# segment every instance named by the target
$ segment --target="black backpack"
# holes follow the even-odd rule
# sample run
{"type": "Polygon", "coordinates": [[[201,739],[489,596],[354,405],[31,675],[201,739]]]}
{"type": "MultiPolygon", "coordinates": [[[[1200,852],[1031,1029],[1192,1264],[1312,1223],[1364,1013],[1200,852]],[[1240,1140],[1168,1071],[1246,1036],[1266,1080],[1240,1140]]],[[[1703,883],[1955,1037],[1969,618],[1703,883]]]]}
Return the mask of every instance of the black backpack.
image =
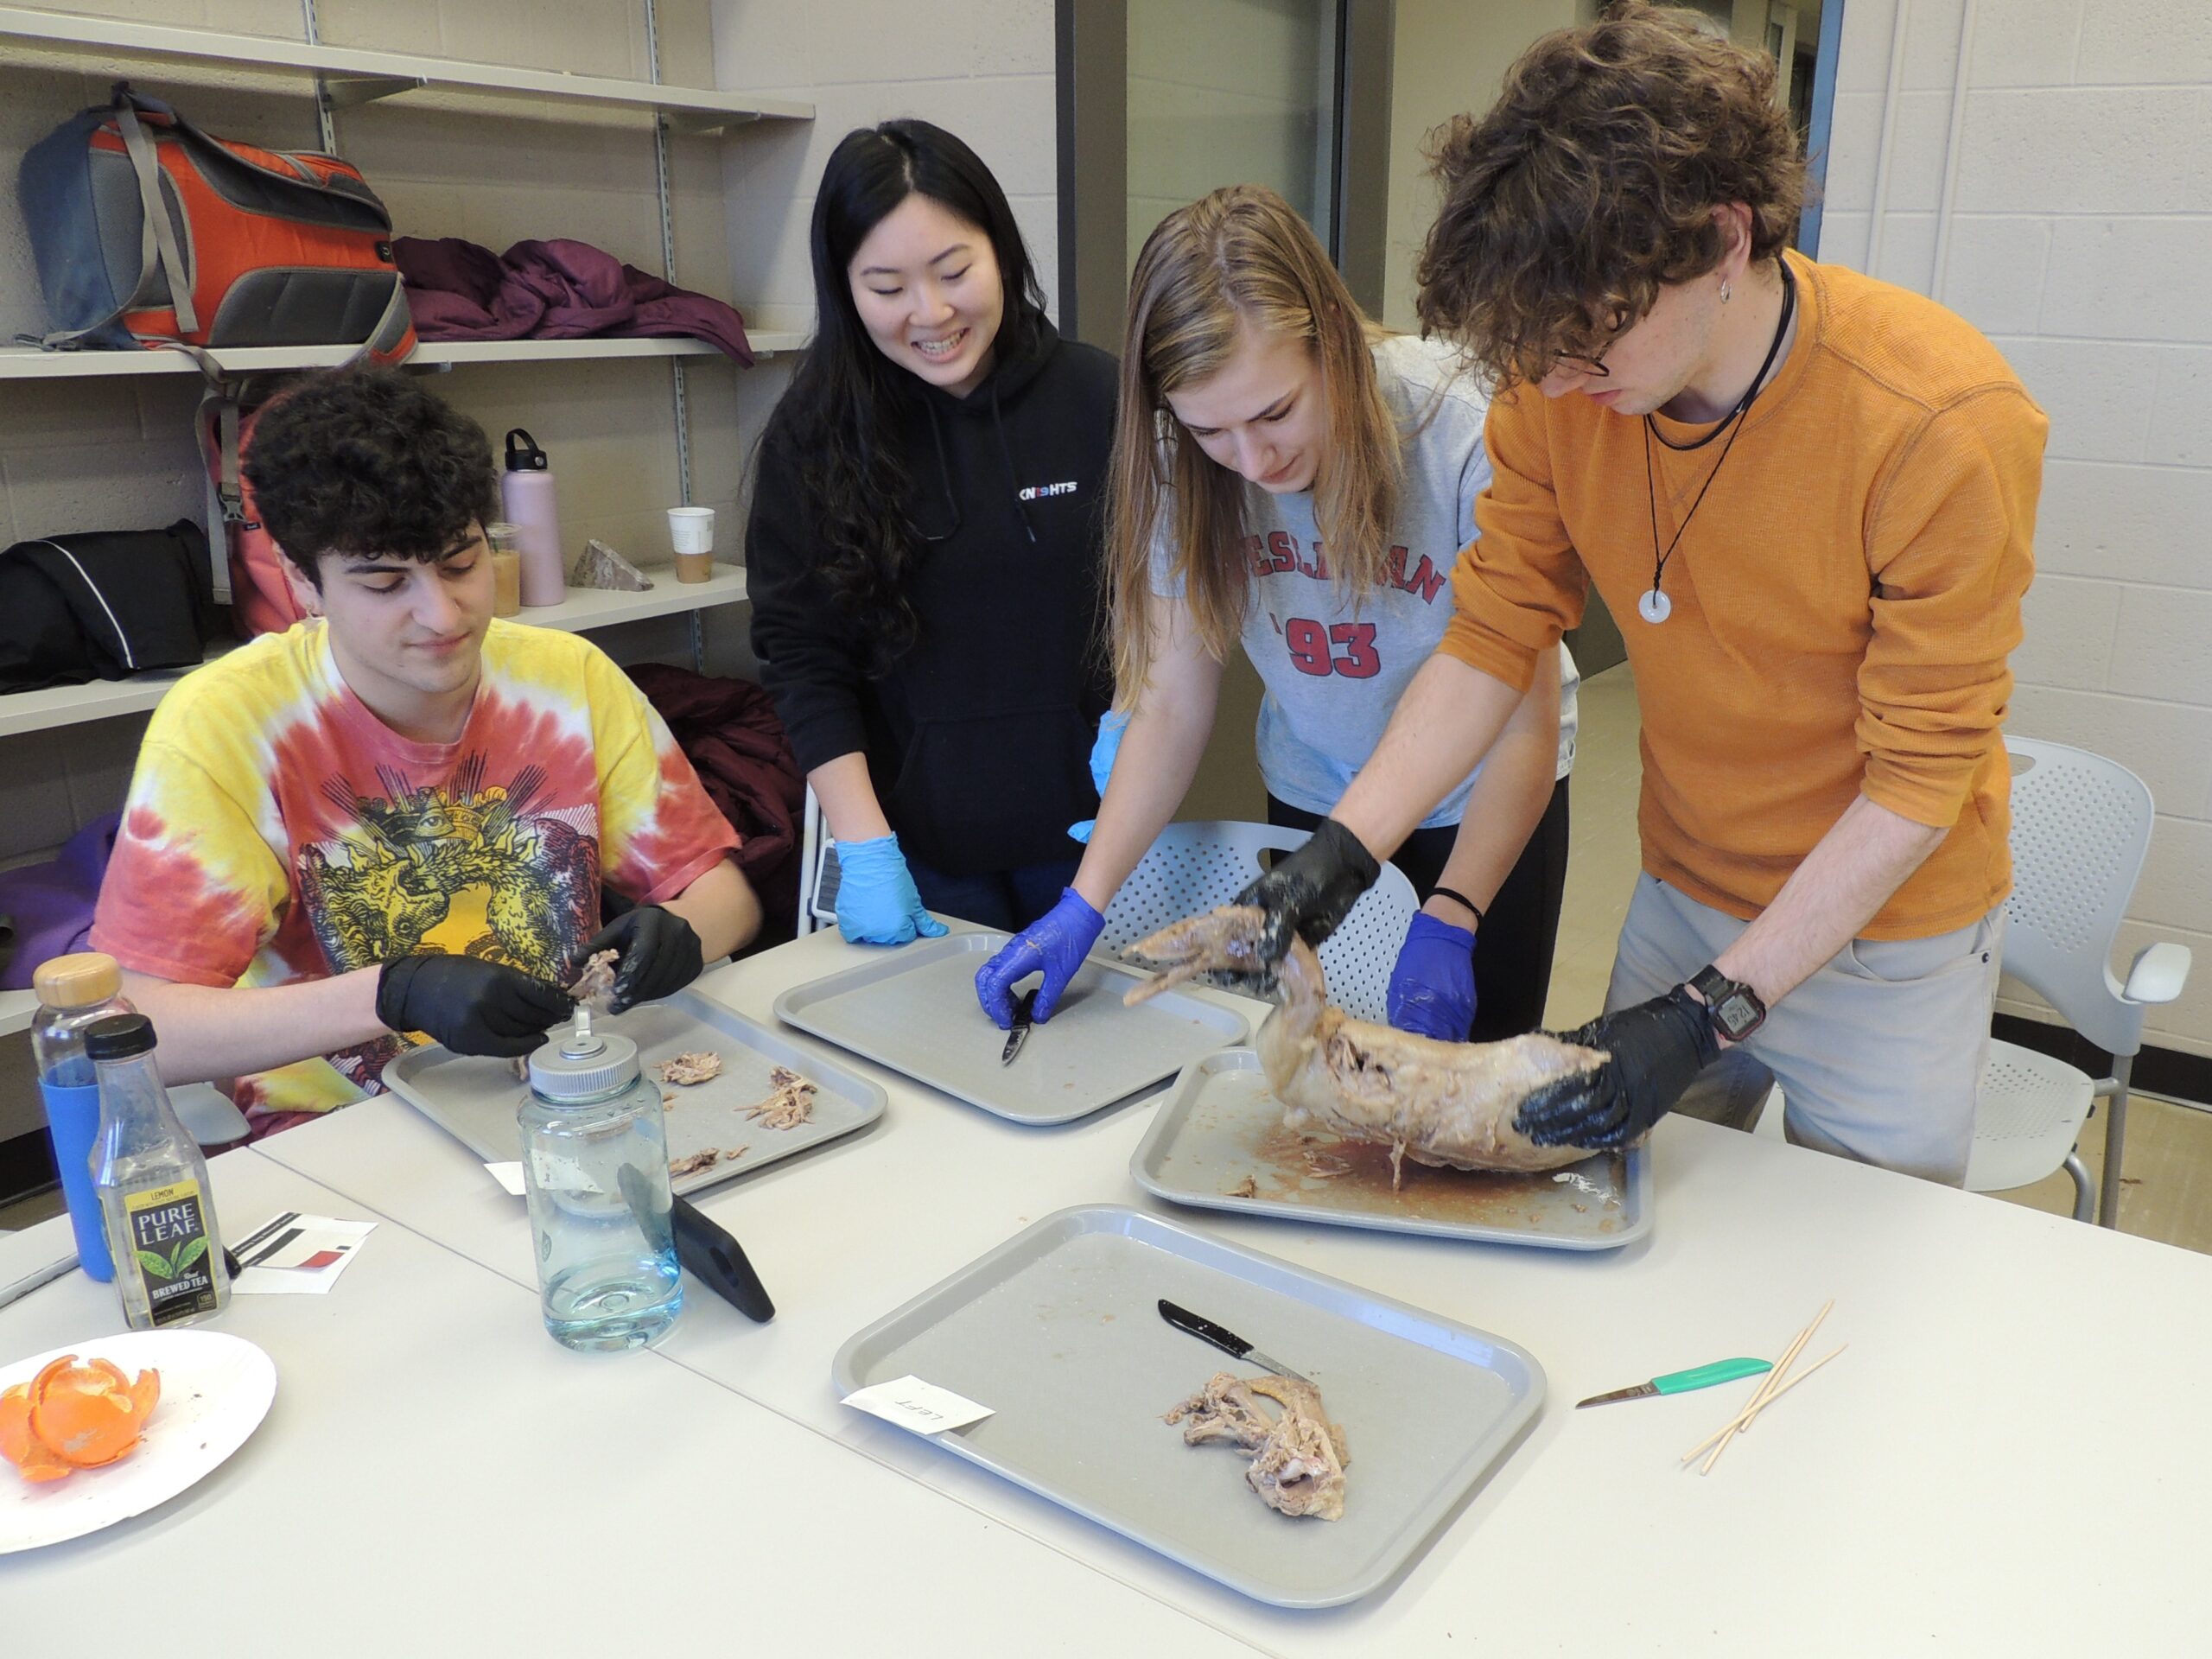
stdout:
{"type": "Polygon", "coordinates": [[[222,632],[213,600],[207,543],[198,524],[181,518],[163,530],[69,533],[20,542],[0,553],[0,695],[123,677],[143,671],[194,667],[202,662],[207,643],[222,632]]]}

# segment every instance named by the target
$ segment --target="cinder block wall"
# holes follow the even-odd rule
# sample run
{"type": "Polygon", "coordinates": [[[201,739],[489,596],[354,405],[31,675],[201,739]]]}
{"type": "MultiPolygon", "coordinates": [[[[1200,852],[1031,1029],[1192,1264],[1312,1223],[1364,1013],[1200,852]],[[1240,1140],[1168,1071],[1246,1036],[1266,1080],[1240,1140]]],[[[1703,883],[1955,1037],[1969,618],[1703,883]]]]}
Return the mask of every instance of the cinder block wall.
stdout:
{"type": "MultiPolygon", "coordinates": [[[[2159,810],[2148,861],[2121,943],[2124,954],[2160,937],[2191,945],[2199,964],[2183,1001],[2152,1014],[2149,1041],[2212,1056],[2212,313],[2198,299],[2212,255],[2212,10],[2187,0],[1980,0],[1961,71],[1962,0],[1849,0],[1844,20],[1821,255],[1933,296],[1991,334],[2050,415],[2051,425],[2037,552],[2009,729],[2110,754],[2142,775],[2159,810]],[[1885,124],[1891,134],[1881,200],[1874,198],[1885,124]],[[1892,41],[1903,20],[1901,70],[1891,81],[1892,41]]],[[[2007,983],[2000,1008],[2043,1014],[2024,988],[2007,983]]]]}
{"type": "MultiPolygon", "coordinates": [[[[658,273],[662,264],[652,137],[637,119],[544,120],[523,103],[456,112],[400,101],[338,112],[339,149],[363,168],[405,235],[463,237],[498,250],[526,237],[573,236],[658,273]]],[[[0,383],[0,543],[67,530],[137,527],[205,515],[190,422],[199,384],[182,376],[0,383]]],[[[568,538],[597,536],[654,559],[667,556],[664,508],[679,499],[670,370],[664,361],[473,366],[438,377],[437,390],[493,433],[525,425],[553,455],[568,538]]],[[[563,5],[479,5],[468,0],[321,0],[317,15],[324,43],[648,79],[652,72],[640,0],[569,0],[563,5]]],[[[0,861],[41,857],[79,824],[119,804],[145,721],[134,715],[0,740],[0,861]]],[[[0,338],[48,327],[15,195],[14,156],[77,109],[105,100],[111,75],[88,57],[63,70],[0,67],[0,338]]],[[[208,130],[282,148],[320,147],[306,81],[240,73],[225,84],[164,79],[157,71],[130,77],[208,130]]],[[[729,138],[677,138],[671,155],[678,283],[734,300],[720,156],[753,136],[741,128],[729,138]]],[[[688,370],[695,500],[734,512],[745,429],[735,365],[695,359],[688,370]]],[[[58,9],[128,20],[302,39],[303,15],[296,0],[105,0],[58,9]]],[[[662,78],[675,84],[713,85],[707,0],[659,0],[662,78]]],[[[689,659],[689,625],[666,619],[595,635],[622,660],[689,659]]],[[[713,616],[709,651],[722,664],[743,660],[741,607],[713,616]]]]}
{"type": "MultiPolygon", "coordinates": [[[[819,102],[817,124],[766,124],[671,142],[677,283],[738,304],[753,329],[807,329],[813,311],[804,238],[814,188],[830,147],[850,126],[894,113],[921,113],[960,132],[982,151],[1013,195],[1048,296],[1057,289],[1052,0],[969,0],[933,9],[925,28],[898,0],[658,0],[661,77],[669,83],[789,93],[819,102]]],[[[455,113],[402,100],[339,112],[339,149],[363,167],[407,235],[463,237],[499,250],[524,237],[574,236],[655,273],[662,265],[651,134],[635,120],[533,118],[525,105],[455,113]]],[[[157,524],[204,512],[189,419],[198,387],[183,377],[0,383],[0,544],[60,530],[157,524]]],[[[554,457],[566,531],[665,557],[665,508],[678,499],[670,370],[663,361],[469,367],[439,378],[439,391],[498,435],[526,425],[554,457]]],[[[323,42],[639,79],[651,79],[643,0],[318,0],[323,42]]],[[[0,863],[44,857],[78,825],[120,804],[145,721],[129,716],[0,741],[0,863]]],[[[0,66],[0,338],[47,327],[14,194],[14,157],[72,112],[105,99],[110,75],[96,67],[29,69],[0,66]]],[[[721,550],[739,556],[743,467],[762,419],[787,378],[790,359],[770,359],[751,371],[696,359],[687,367],[694,501],[722,510],[721,550]]],[[[285,149],[320,146],[306,84],[238,73],[219,88],[147,73],[133,79],[211,130],[285,149]]],[[[49,9],[215,31],[303,38],[298,0],[65,0],[49,9]]],[[[621,661],[689,661],[689,623],[674,617],[594,634],[621,661]]],[[[0,1141],[38,1124],[21,1036],[0,1040],[0,1141]]],[[[745,607],[708,613],[708,667],[747,673],[745,607]]]]}

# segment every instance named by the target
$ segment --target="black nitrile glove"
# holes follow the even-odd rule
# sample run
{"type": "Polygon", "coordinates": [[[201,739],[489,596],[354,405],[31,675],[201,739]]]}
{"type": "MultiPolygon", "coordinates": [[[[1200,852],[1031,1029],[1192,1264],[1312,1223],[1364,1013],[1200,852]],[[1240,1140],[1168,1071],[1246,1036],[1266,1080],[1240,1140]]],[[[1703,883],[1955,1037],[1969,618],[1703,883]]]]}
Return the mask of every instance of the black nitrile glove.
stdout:
{"type": "Polygon", "coordinates": [[[702,947],[695,931],[684,918],[658,906],[642,906],[626,913],[601,931],[584,947],[584,957],[611,948],[620,953],[610,1003],[612,1013],[621,1014],[639,1001],[656,1001],[671,995],[692,982],[703,969],[702,947]]]}
{"type": "Polygon", "coordinates": [[[1274,989],[1272,969],[1287,955],[1294,935],[1317,947],[1328,937],[1364,892],[1380,877],[1380,864],[1351,832],[1334,818],[1325,818],[1306,842],[1282,858],[1235,899],[1236,906],[1257,906],[1266,912],[1258,952],[1271,971],[1263,977],[1217,973],[1205,976],[1212,982],[1262,992],[1274,989]]]}
{"type": "Polygon", "coordinates": [[[384,963],[378,979],[375,1011],[379,1020],[394,1032],[423,1032],[456,1054],[512,1058],[528,1054],[542,1044],[548,1028],[571,1014],[575,1001],[561,988],[508,965],[466,956],[425,953],[397,957],[384,963]]]}
{"type": "Polygon", "coordinates": [[[1609,1058],[1592,1072],[1548,1084],[1530,1096],[1516,1116],[1515,1128],[1541,1146],[1574,1145],[1597,1150],[1619,1148],[1640,1138],[1670,1109],[1719,1050],[1707,1007],[1680,985],[1664,995],[1602,1016],[1561,1037],[1562,1041],[1605,1052],[1609,1058]]]}

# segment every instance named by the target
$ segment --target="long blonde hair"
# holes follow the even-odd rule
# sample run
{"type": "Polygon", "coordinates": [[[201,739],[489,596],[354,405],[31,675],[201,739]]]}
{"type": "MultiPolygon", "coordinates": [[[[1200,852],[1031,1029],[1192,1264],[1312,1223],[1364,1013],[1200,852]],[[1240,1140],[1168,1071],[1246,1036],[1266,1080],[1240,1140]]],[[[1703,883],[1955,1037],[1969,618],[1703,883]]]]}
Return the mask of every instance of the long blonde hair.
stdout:
{"type": "Polygon", "coordinates": [[[1166,216],[1148,237],[1135,263],[1122,355],[1118,419],[1109,470],[1107,577],[1118,706],[1133,706],[1149,677],[1153,647],[1146,613],[1153,590],[1152,546],[1166,494],[1173,493],[1173,567],[1200,642],[1214,659],[1224,661],[1241,629],[1249,591],[1242,477],[1207,456],[1175,419],[1166,396],[1205,381],[1226,366],[1245,327],[1307,342],[1319,363],[1326,417],[1324,463],[1316,482],[1315,518],[1335,584],[1356,602],[1382,582],[1401,481],[1400,430],[1378,385],[1370,346],[1383,333],[1366,320],[1311,228],[1279,194],[1262,186],[1224,188],[1166,216]]]}

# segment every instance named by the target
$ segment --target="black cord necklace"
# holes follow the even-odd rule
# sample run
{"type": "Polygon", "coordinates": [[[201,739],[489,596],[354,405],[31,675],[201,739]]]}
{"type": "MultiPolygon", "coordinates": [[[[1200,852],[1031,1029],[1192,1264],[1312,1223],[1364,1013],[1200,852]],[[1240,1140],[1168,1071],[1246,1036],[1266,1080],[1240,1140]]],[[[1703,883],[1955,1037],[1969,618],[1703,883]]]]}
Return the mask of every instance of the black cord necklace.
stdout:
{"type": "Polygon", "coordinates": [[[1751,403],[1767,381],[1795,313],[1795,281],[1785,259],[1780,264],[1784,298],[1774,335],[1759,371],[1732,410],[1707,433],[1687,443],[1675,444],[1658,430],[1651,415],[1644,416],[1644,448],[1655,569],[1651,588],[1637,601],[1637,613],[1647,623],[1662,624],[1671,615],[1672,603],[1662,589],[1663,570],[1727,458],[1751,403]],[[1656,480],[1651,453],[1652,439],[1679,454],[1701,448],[1725,434],[1728,435],[1719,458],[1663,553],[1660,549],[1656,518],[1656,480]]]}

